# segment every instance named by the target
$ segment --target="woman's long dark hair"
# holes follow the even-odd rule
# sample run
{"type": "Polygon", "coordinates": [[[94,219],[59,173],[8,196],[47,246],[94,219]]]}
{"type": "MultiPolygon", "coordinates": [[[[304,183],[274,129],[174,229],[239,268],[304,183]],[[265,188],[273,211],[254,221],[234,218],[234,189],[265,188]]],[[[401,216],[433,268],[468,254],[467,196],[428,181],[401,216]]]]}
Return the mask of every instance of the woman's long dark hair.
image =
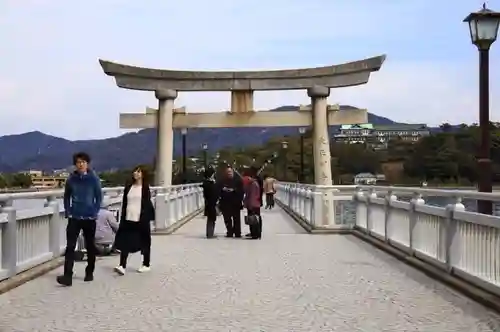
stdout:
{"type": "Polygon", "coordinates": [[[134,184],[135,182],[135,178],[134,180],[133,174],[135,171],[140,170],[142,173],[142,185],[145,186],[149,187],[150,185],[150,175],[148,169],[148,167],[144,165],[138,165],[133,168],[131,176],[129,182],[130,180],[130,184],[134,184]]]}

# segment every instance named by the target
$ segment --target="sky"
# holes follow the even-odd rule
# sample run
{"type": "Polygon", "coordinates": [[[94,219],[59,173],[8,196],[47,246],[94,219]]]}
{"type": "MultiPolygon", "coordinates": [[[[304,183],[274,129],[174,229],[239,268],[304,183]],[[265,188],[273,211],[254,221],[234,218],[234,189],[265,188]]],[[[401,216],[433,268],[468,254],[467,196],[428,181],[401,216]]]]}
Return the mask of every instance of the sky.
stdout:
{"type": "MultiPolygon", "coordinates": [[[[127,64],[156,68],[186,70],[241,70],[282,69],[331,65],[386,54],[387,58],[381,70],[373,73],[367,85],[332,90],[328,102],[353,105],[399,122],[430,124],[478,122],[478,50],[471,44],[467,24],[461,21],[471,12],[481,8],[482,1],[474,0],[437,1],[433,0],[271,0],[185,0],[179,1],[157,0],[93,0],[79,1],[57,0],[0,0],[0,136],[38,130],[48,134],[73,140],[113,137],[127,132],[119,128],[119,113],[144,112],[146,106],[157,107],[154,93],[120,89],[111,77],[104,75],[98,62],[99,58],[127,64]]],[[[186,106],[188,112],[214,112],[230,108],[229,92],[180,92],[175,106],[186,106]]],[[[306,91],[255,92],[254,103],[255,109],[268,109],[283,105],[309,104],[306,91]]],[[[500,41],[492,46],[490,58],[490,112],[492,121],[500,121],[500,41]]],[[[490,0],[487,6],[500,11],[500,0],[490,0]]]]}

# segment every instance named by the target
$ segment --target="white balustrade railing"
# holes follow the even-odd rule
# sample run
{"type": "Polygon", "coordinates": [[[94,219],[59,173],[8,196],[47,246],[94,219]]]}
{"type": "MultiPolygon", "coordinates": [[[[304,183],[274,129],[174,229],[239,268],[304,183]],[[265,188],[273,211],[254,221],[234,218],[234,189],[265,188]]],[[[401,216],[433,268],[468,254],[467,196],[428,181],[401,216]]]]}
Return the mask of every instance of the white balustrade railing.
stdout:
{"type": "Polygon", "coordinates": [[[483,215],[473,211],[473,207],[469,208],[469,201],[486,200],[500,203],[500,194],[479,193],[474,191],[372,186],[321,186],[281,182],[276,185],[277,189],[276,199],[287,207],[288,211],[305,222],[313,229],[346,227],[359,230],[405,252],[412,256],[432,264],[473,284],[500,296],[500,216],[483,215]],[[445,202],[435,203],[437,197],[445,202]]]}
{"type": "Polygon", "coordinates": [[[352,201],[352,197],[356,190],[356,186],[327,186],[313,185],[294,183],[280,182],[276,184],[276,199],[280,202],[288,207],[295,215],[301,219],[311,227],[316,229],[325,228],[351,228],[355,223],[355,207],[352,201]]]}
{"type": "Polygon", "coordinates": [[[354,198],[356,206],[356,228],[408,253],[487,290],[500,295],[500,216],[492,215],[485,215],[472,211],[467,211],[462,200],[487,200],[500,203],[500,194],[481,193],[470,191],[368,186],[359,186],[354,198]],[[444,197],[450,202],[444,206],[434,206],[426,204],[425,198],[444,197]],[[401,195],[401,200],[395,195],[401,195]]]}
{"type": "MultiPolygon", "coordinates": [[[[7,194],[0,194],[0,280],[8,278],[28,269],[57,257],[63,253],[66,245],[66,222],[62,200],[63,190],[30,192],[7,194]]],[[[173,186],[165,188],[152,186],[153,200],[156,210],[156,214],[153,226],[153,230],[160,231],[170,227],[199,211],[203,206],[203,199],[202,190],[199,183],[173,186]]],[[[103,188],[103,206],[116,213],[118,221],[120,217],[123,187],[103,188]]],[[[80,240],[78,246],[82,246],[80,240]]]]}

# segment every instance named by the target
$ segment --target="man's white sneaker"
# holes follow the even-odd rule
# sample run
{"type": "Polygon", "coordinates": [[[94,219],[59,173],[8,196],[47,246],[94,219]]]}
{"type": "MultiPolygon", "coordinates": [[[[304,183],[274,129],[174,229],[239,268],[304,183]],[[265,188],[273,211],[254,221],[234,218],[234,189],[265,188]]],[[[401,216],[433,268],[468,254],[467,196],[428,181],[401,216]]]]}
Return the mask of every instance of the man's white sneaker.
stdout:
{"type": "Polygon", "coordinates": [[[140,267],[137,271],[140,273],[148,272],[150,271],[150,267],[146,266],[144,266],[144,265],[140,267]]]}
{"type": "Polygon", "coordinates": [[[118,266],[114,268],[114,271],[120,275],[123,275],[121,276],[125,275],[125,268],[122,267],[122,266],[118,266]]]}

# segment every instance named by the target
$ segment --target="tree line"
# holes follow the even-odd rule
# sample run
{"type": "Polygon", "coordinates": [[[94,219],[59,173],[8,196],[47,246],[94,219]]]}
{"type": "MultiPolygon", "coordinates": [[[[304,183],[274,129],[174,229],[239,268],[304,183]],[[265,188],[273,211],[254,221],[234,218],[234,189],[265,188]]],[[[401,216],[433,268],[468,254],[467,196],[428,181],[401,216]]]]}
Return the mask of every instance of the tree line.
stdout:
{"type": "Polygon", "coordinates": [[[8,173],[4,174],[0,174],[0,189],[7,188],[27,188],[31,187],[32,183],[31,178],[28,174],[20,173],[8,173]]]}
{"type": "MultiPolygon", "coordinates": [[[[402,138],[396,138],[388,142],[387,148],[376,150],[370,142],[358,144],[347,144],[331,140],[332,173],[335,184],[352,184],[355,175],[361,173],[385,174],[388,182],[392,184],[419,184],[424,181],[431,184],[470,185],[477,183],[479,172],[477,164],[477,154],[480,144],[480,130],[477,124],[454,127],[448,124],[442,124],[440,133],[434,133],[413,143],[402,138]]],[[[296,181],[300,178],[301,170],[300,136],[275,137],[263,145],[240,148],[230,147],[220,150],[218,161],[211,155],[209,163],[220,170],[227,164],[233,165],[241,172],[246,167],[253,165],[259,167],[269,161],[263,172],[281,180],[296,181]],[[287,141],[287,149],[283,148],[282,141],[287,141]]],[[[494,182],[500,182],[500,123],[490,123],[492,176],[494,182]]],[[[314,169],[312,141],[312,132],[307,130],[304,136],[303,172],[305,183],[314,183],[314,169]]],[[[200,164],[194,165],[188,160],[187,174],[182,174],[178,167],[174,169],[173,184],[197,182],[201,180],[200,164]]],[[[104,186],[121,186],[131,178],[132,169],[99,173],[104,186]]],[[[29,176],[22,174],[5,174],[0,177],[0,187],[28,187],[32,184],[29,176]]],[[[181,158],[178,156],[176,164],[181,164],[181,158]]],[[[154,172],[153,166],[149,165],[152,174],[154,172]]],[[[203,160],[201,150],[198,157],[203,160]]]]}
{"type": "MultiPolygon", "coordinates": [[[[422,138],[415,143],[399,137],[389,141],[386,149],[374,149],[370,141],[359,144],[347,144],[331,140],[332,173],[335,184],[351,184],[356,174],[362,173],[385,174],[388,182],[394,184],[418,185],[424,181],[430,184],[471,185],[477,183],[479,172],[477,165],[477,154],[480,144],[480,130],[477,124],[469,125],[462,124],[456,128],[446,123],[441,126],[441,131],[422,138]]],[[[271,161],[264,169],[263,174],[271,175],[281,180],[296,181],[300,178],[301,170],[300,162],[301,158],[300,135],[273,138],[263,145],[240,148],[228,147],[219,151],[218,163],[211,155],[210,163],[221,169],[226,163],[234,165],[240,171],[249,166],[254,165],[259,167],[267,161],[271,161]],[[287,148],[283,149],[283,141],[287,141],[287,148]]],[[[493,181],[500,182],[500,123],[490,123],[492,145],[491,150],[493,181]]],[[[304,183],[314,183],[314,169],[312,139],[312,131],[307,131],[304,135],[303,162],[304,183]]],[[[185,177],[177,170],[174,174],[173,183],[192,182],[201,180],[200,174],[189,169],[185,177]]],[[[131,169],[103,176],[111,183],[120,184],[131,174],[131,169]]],[[[202,158],[201,153],[197,157],[202,158]]]]}

